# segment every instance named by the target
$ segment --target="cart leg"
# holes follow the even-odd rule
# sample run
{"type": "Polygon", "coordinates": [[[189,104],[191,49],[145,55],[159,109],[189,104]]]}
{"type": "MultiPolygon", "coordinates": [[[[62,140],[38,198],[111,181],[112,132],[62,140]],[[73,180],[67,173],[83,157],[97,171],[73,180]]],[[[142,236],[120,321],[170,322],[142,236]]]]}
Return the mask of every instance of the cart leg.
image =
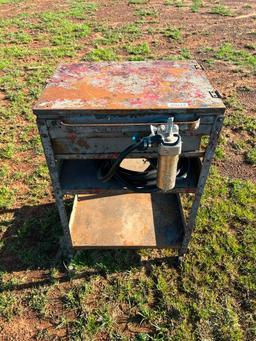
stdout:
{"type": "Polygon", "coordinates": [[[69,231],[69,224],[66,209],[64,204],[63,195],[60,184],[59,179],[57,168],[57,164],[55,159],[54,154],[50,140],[47,126],[45,121],[39,121],[38,119],[37,123],[41,138],[50,175],[55,196],[56,203],[58,210],[60,218],[61,223],[63,228],[64,238],[64,242],[65,243],[61,242],[61,246],[62,252],[66,257],[71,258],[73,253],[72,250],[72,246],[71,239],[69,231]]]}
{"type": "Polygon", "coordinates": [[[194,227],[198,210],[200,203],[201,197],[203,193],[206,181],[214,154],[217,144],[221,129],[223,124],[224,116],[217,116],[213,125],[208,145],[206,149],[205,155],[203,161],[202,168],[199,179],[198,184],[197,190],[195,196],[190,213],[188,220],[188,224],[186,225],[184,237],[182,245],[179,251],[179,257],[183,257],[187,250],[188,246],[194,227]]]}

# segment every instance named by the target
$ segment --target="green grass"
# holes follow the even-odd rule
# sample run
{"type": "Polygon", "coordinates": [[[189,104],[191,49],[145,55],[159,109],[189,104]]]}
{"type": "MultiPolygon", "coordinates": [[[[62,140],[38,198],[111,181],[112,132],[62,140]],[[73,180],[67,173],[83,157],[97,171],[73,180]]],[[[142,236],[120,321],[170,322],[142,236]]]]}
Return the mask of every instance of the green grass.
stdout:
{"type": "Polygon", "coordinates": [[[76,54],[76,47],[72,46],[59,46],[61,47],[55,46],[57,47],[45,47],[41,49],[40,54],[41,55],[43,59],[47,60],[52,59],[58,60],[61,58],[69,57],[70,58],[75,56],[76,54]]]}
{"type": "Polygon", "coordinates": [[[220,145],[216,148],[215,157],[217,160],[224,160],[225,158],[225,149],[223,145],[220,145]]]}
{"type": "Polygon", "coordinates": [[[94,14],[97,11],[98,7],[96,3],[92,2],[86,2],[79,0],[77,1],[73,1],[72,4],[69,14],[74,18],[79,19],[85,19],[88,15],[90,16],[94,14]]]}
{"type": "Polygon", "coordinates": [[[254,136],[255,134],[256,123],[256,119],[254,117],[250,117],[243,113],[239,112],[233,112],[233,113],[225,117],[225,124],[228,126],[232,129],[238,131],[243,131],[243,130],[247,132],[251,135],[254,136]]]}
{"type": "Polygon", "coordinates": [[[245,50],[237,49],[230,43],[224,43],[218,50],[215,55],[216,58],[222,60],[227,61],[239,66],[244,67],[250,68],[256,71],[256,56],[253,54],[245,50]]]}
{"type": "MultiPolygon", "coordinates": [[[[98,38],[94,41],[95,46],[98,47],[102,45],[104,46],[108,45],[109,47],[114,48],[112,47],[121,43],[121,42],[125,40],[125,35],[127,34],[127,30],[129,30],[129,25],[126,29],[126,27],[120,28],[115,28],[104,26],[102,27],[98,27],[96,28],[97,32],[100,32],[102,37],[98,38]]],[[[134,34],[138,33],[139,29],[137,29],[137,26],[131,24],[130,33],[134,33],[134,34]]]]}
{"type": "Polygon", "coordinates": [[[246,160],[249,164],[256,165],[256,147],[254,144],[254,146],[250,148],[250,149],[246,154],[246,160]]]}
{"type": "Polygon", "coordinates": [[[139,8],[141,9],[136,9],[136,15],[142,18],[147,17],[157,17],[158,15],[158,11],[157,13],[156,9],[152,9],[148,8],[147,9],[139,8]]]}
{"type": "Polygon", "coordinates": [[[3,208],[10,208],[12,205],[14,201],[14,194],[12,190],[7,186],[3,185],[4,186],[0,186],[0,209],[3,208]]]}
{"type": "Polygon", "coordinates": [[[223,16],[231,16],[233,15],[231,11],[227,6],[222,5],[218,5],[213,7],[212,8],[210,11],[211,14],[215,14],[223,16]]]}
{"type": "Polygon", "coordinates": [[[129,4],[133,4],[138,5],[136,4],[142,5],[140,4],[145,4],[149,1],[147,0],[128,0],[129,4]]]}
{"type": "Polygon", "coordinates": [[[150,52],[150,48],[148,44],[149,43],[143,42],[145,43],[142,43],[134,45],[129,45],[125,47],[125,49],[129,54],[139,56],[137,55],[143,56],[147,56],[150,52]]]}
{"type": "Polygon", "coordinates": [[[171,55],[165,58],[165,59],[169,60],[173,60],[173,61],[177,60],[181,60],[192,59],[192,56],[189,50],[185,48],[182,48],[179,54],[171,55]]]}
{"type": "Polygon", "coordinates": [[[10,169],[7,165],[3,164],[0,170],[0,179],[2,180],[6,178],[7,178],[9,172],[9,168],[10,169]]]}
{"type": "Polygon", "coordinates": [[[141,32],[141,28],[137,25],[133,23],[129,24],[125,24],[124,26],[122,26],[121,30],[122,32],[127,34],[129,35],[129,39],[130,39],[134,36],[132,35],[136,35],[136,37],[140,36],[141,32]]]}
{"type": "Polygon", "coordinates": [[[78,23],[66,18],[65,13],[61,12],[51,13],[53,12],[43,12],[40,17],[41,20],[40,25],[40,29],[43,29],[50,34],[50,43],[53,45],[61,45],[65,46],[74,44],[76,39],[86,37],[90,32],[90,27],[85,23],[78,23]]]}
{"type": "MultiPolygon", "coordinates": [[[[70,290],[66,295],[64,301],[65,308],[76,313],[76,322],[72,324],[72,332],[82,338],[91,333],[99,333],[103,330],[109,335],[117,335],[117,321],[116,316],[113,312],[116,302],[122,307],[122,313],[130,312],[128,320],[131,326],[136,321],[145,331],[145,339],[180,339],[193,340],[202,339],[210,336],[214,339],[243,340],[245,335],[241,323],[243,319],[243,312],[239,313],[238,301],[249,305],[246,292],[254,287],[253,270],[254,256],[253,235],[253,222],[255,218],[254,203],[256,196],[256,185],[249,182],[229,179],[213,172],[209,180],[197,221],[197,227],[190,252],[182,270],[178,271],[170,266],[166,261],[151,266],[145,271],[136,266],[136,261],[130,271],[121,271],[120,266],[122,261],[125,266],[125,261],[121,252],[100,251],[84,252],[74,260],[74,266],[78,264],[77,271],[97,269],[96,263],[101,264],[100,268],[103,272],[101,276],[93,276],[89,282],[81,283],[70,290]],[[99,297],[96,307],[91,305],[93,297],[99,297]],[[105,294],[98,296],[99,291],[105,294]],[[98,318],[99,311],[102,317],[98,318]]],[[[151,251],[144,250],[139,253],[147,260],[153,256],[151,251]]],[[[247,320],[247,327],[252,326],[252,321],[247,320]]],[[[249,311],[254,308],[248,306],[249,311]]]]}
{"type": "Polygon", "coordinates": [[[239,132],[240,131],[246,131],[249,135],[254,136],[255,136],[256,126],[256,119],[253,117],[249,116],[244,113],[244,108],[238,98],[234,96],[233,96],[226,98],[226,103],[227,107],[231,109],[231,112],[227,115],[225,117],[224,124],[234,130],[239,132]]]}
{"type": "Polygon", "coordinates": [[[84,57],[84,60],[89,61],[114,61],[118,59],[118,58],[114,50],[110,48],[96,48],[92,50],[84,57]]]}
{"type": "Polygon", "coordinates": [[[25,0],[0,0],[0,5],[3,4],[14,4],[19,3],[25,0]]]}
{"type": "Polygon", "coordinates": [[[7,144],[2,148],[0,148],[0,156],[1,158],[12,159],[14,155],[15,149],[15,147],[13,143],[9,143],[7,144]]]}
{"type": "Polygon", "coordinates": [[[170,39],[178,41],[181,40],[182,36],[181,30],[178,28],[174,27],[170,27],[166,29],[165,28],[164,35],[164,36],[170,38],[170,39]]]}
{"type": "Polygon", "coordinates": [[[164,5],[168,6],[183,7],[184,3],[184,1],[182,0],[165,0],[164,3],[164,5]]]}
{"type": "Polygon", "coordinates": [[[194,13],[198,12],[203,5],[203,1],[201,0],[193,0],[192,2],[191,9],[193,13],[194,13]]]}
{"type": "Polygon", "coordinates": [[[7,59],[5,59],[1,58],[0,63],[0,70],[4,70],[5,69],[10,65],[10,61],[7,59]]]}
{"type": "Polygon", "coordinates": [[[0,317],[8,321],[13,317],[16,315],[18,315],[20,311],[19,297],[10,291],[6,291],[4,292],[0,292],[0,317]]]}
{"type": "Polygon", "coordinates": [[[15,32],[7,34],[5,40],[3,40],[3,42],[7,43],[23,44],[27,44],[31,42],[32,41],[32,37],[31,35],[24,32],[15,32]]]}
{"type": "Polygon", "coordinates": [[[37,289],[33,289],[29,295],[27,297],[28,306],[41,316],[46,316],[47,314],[47,305],[48,301],[47,296],[47,289],[41,288],[37,289]]]}
{"type": "Polygon", "coordinates": [[[90,27],[86,24],[74,23],[70,21],[66,20],[62,20],[61,23],[62,23],[62,27],[58,27],[58,28],[53,30],[53,35],[50,41],[54,45],[66,45],[73,44],[75,39],[78,38],[83,38],[87,36],[90,32],[90,27]]]}
{"type": "Polygon", "coordinates": [[[21,59],[30,55],[31,55],[32,51],[25,47],[13,46],[9,46],[11,47],[6,47],[1,50],[0,53],[0,57],[4,56],[6,59],[6,57],[13,58],[21,59]]]}

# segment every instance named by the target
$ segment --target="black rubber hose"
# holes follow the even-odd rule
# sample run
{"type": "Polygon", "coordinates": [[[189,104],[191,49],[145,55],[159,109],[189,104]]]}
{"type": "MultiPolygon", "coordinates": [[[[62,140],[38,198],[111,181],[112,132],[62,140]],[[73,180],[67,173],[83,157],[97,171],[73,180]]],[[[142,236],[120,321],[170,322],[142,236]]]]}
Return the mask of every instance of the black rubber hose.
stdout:
{"type": "MultiPolygon", "coordinates": [[[[132,151],[137,150],[148,149],[148,141],[146,137],[138,142],[131,145],[119,154],[118,158],[114,160],[108,160],[100,161],[99,165],[98,178],[104,182],[108,181],[113,177],[126,188],[134,192],[154,192],[159,190],[156,185],[157,179],[157,159],[147,159],[150,163],[149,167],[142,172],[135,171],[124,168],[120,166],[121,163],[132,151]]],[[[180,159],[179,161],[176,180],[178,181],[186,178],[189,171],[190,165],[189,159],[180,159]]],[[[159,137],[156,136],[151,142],[159,142],[159,137]]]]}
{"type": "Polygon", "coordinates": [[[143,138],[142,140],[129,146],[123,151],[119,154],[118,158],[113,161],[111,159],[111,162],[106,161],[104,167],[103,166],[100,170],[99,174],[98,172],[98,177],[101,181],[106,182],[110,180],[114,175],[116,171],[117,168],[120,164],[126,157],[128,155],[134,150],[142,148],[144,143],[143,138]],[[108,165],[112,166],[108,169],[106,174],[104,174],[104,168],[105,168],[106,171],[107,165],[108,165]]]}
{"type": "Polygon", "coordinates": [[[132,151],[137,150],[144,150],[148,148],[149,147],[149,143],[153,144],[160,141],[161,139],[160,135],[157,135],[150,137],[150,139],[147,137],[143,138],[139,141],[129,146],[119,154],[118,158],[113,161],[110,162],[112,163],[106,162],[104,166],[100,168],[100,172],[98,173],[98,177],[101,181],[106,182],[110,180],[114,175],[117,169],[121,163],[132,151]],[[107,170],[107,166],[111,165],[110,169],[107,170]],[[104,175],[104,167],[106,172],[104,175]]]}
{"type": "Polygon", "coordinates": [[[150,164],[148,168],[145,171],[141,172],[134,171],[126,169],[122,167],[118,167],[118,168],[114,176],[114,178],[118,180],[122,185],[126,187],[130,190],[136,192],[151,192],[158,191],[158,189],[156,185],[157,171],[156,166],[156,160],[149,160],[150,164]]]}

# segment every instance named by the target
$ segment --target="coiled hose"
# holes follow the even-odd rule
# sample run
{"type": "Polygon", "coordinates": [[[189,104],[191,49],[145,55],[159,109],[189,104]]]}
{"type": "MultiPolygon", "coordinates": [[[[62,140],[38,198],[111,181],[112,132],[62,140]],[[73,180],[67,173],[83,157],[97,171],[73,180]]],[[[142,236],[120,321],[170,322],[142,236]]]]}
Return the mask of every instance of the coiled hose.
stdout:
{"type": "MultiPolygon", "coordinates": [[[[149,193],[159,191],[158,187],[156,186],[157,180],[157,159],[146,159],[150,164],[143,172],[135,171],[124,168],[120,166],[121,162],[131,153],[135,150],[146,150],[149,146],[149,138],[144,138],[139,141],[129,146],[123,151],[119,155],[116,160],[103,160],[99,161],[98,170],[98,177],[101,181],[106,182],[113,178],[117,180],[121,185],[134,192],[138,192],[149,193]]],[[[189,159],[179,159],[177,170],[177,175],[176,180],[182,179],[186,178],[189,170],[189,159]]],[[[161,138],[158,134],[150,138],[150,143],[154,143],[159,142],[161,138]]]]}

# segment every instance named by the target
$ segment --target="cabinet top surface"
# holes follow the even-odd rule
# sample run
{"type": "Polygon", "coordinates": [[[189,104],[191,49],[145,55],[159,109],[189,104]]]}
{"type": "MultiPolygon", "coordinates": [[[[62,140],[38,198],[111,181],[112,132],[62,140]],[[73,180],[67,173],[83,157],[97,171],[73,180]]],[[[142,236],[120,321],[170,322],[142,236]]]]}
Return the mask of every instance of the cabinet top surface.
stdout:
{"type": "Polygon", "coordinates": [[[212,96],[211,91],[214,91],[200,65],[195,61],[145,61],[143,62],[88,62],[72,64],[66,64],[60,65],[46,86],[41,96],[33,109],[36,114],[48,113],[51,111],[61,111],[62,113],[74,111],[105,111],[109,112],[139,110],[137,111],[150,110],[169,110],[173,109],[177,110],[202,109],[211,111],[211,109],[224,109],[224,104],[220,98],[212,96]]]}

